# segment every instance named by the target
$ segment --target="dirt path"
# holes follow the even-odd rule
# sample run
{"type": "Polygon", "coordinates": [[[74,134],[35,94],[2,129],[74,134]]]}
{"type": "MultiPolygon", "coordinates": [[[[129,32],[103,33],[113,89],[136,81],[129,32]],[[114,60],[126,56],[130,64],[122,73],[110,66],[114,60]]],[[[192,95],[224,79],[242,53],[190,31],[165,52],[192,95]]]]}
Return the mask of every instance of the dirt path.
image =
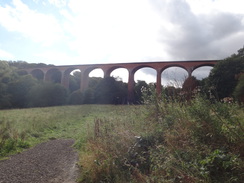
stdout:
{"type": "Polygon", "coordinates": [[[58,140],[52,140],[48,142],[40,144],[33,148],[16,155],[12,156],[7,160],[0,161],[0,183],[74,183],[78,175],[78,169],[76,163],[78,160],[78,153],[71,147],[75,140],[66,140],[60,139],[58,140]]]}

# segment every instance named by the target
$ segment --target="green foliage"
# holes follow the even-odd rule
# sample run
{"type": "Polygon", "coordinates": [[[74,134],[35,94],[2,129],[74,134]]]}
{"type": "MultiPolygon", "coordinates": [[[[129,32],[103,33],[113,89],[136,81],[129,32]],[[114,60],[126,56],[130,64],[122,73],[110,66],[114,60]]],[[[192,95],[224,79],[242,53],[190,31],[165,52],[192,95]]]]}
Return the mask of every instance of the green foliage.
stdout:
{"type": "Polygon", "coordinates": [[[244,122],[243,109],[234,104],[211,103],[205,98],[198,97],[189,104],[183,106],[177,103],[155,97],[155,91],[151,90],[151,95],[147,98],[147,105],[124,106],[96,105],[67,106],[47,108],[39,108],[16,110],[8,110],[0,111],[0,138],[2,150],[1,153],[6,155],[18,151],[22,148],[50,139],[57,138],[72,138],[76,140],[75,147],[80,151],[80,159],[79,163],[81,170],[80,182],[241,182],[243,179],[244,166],[243,165],[244,148],[243,143],[243,128],[244,122]]]}
{"type": "MultiPolygon", "coordinates": [[[[138,125],[137,120],[142,119],[140,115],[136,115],[138,107],[130,106],[125,107],[119,106],[115,106],[116,110],[111,111],[113,115],[106,115],[106,118],[94,118],[94,125],[87,129],[90,135],[87,140],[87,141],[81,149],[80,163],[81,167],[81,172],[80,182],[130,182],[132,174],[130,173],[137,174],[137,169],[136,165],[138,162],[142,166],[144,165],[148,167],[143,158],[145,158],[144,149],[145,146],[143,147],[138,144],[138,138],[135,138],[134,130],[141,128],[138,125]],[[137,159],[134,158],[136,155],[137,159]]],[[[148,168],[145,167],[140,170],[145,170],[148,168]]]]}
{"type": "Polygon", "coordinates": [[[208,87],[210,88],[214,88],[214,89],[217,93],[217,97],[220,99],[227,97],[232,96],[234,89],[236,86],[238,81],[235,79],[235,75],[239,74],[244,71],[244,58],[242,54],[241,53],[243,52],[244,48],[239,50],[237,55],[233,55],[223,60],[218,62],[211,71],[208,80],[208,87]]]}
{"type": "Polygon", "coordinates": [[[40,67],[53,66],[52,64],[47,65],[43,63],[28,63],[24,61],[8,61],[9,65],[13,67],[15,67],[19,69],[32,68],[40,67]]]}
{"type": "MultiPolygon", "coordinates": [[[[61,83],[61,72],[55,69],[52,70],[52,74],[47,75],[48,80],[53,82],[48,84],[43,80],[44,78],[42,71],[37,71],[32,74],[34,76],[28,75],[27,71],[21,69],[37,67],[45,67],[50,66],[45,64],[32,64],[22,61],[0,61],[0,109],[13,108],[39,107],[69,104],[127,104],[127,97],[128,89],[127,83],[123,83],[119,78],[107,77],[109,78],[101,78],[95,77],[89,78],[88,88],[81,92],[79,92],[81,79],[81,72],[73,72],[69,77],[69,91],[65,91],[55,84],[61,83]],[[64,99],[60,97],[64,95],[64,99]],[[58,94],[55,95],[55,90],[58,94]]],[[[135,86],[136,92],[136,103],[141,103],[142,101],[141,86],[147,86],[147,84],[141,81],[135,86]]]]}
{"type": "Polygon", "coordinates": [[[215,141],[215,146],[219,147],[223,147],[228,146],[228,143],[240,143],[244,139],[243,132],[243,120],[237,115],[238,107],[233,105],[227,105],[222,103],[218,103],[212,104],[204,98],[196,98],[193,103],[189,108],[189,113],[196,123],[193,129],[194,134],[193,135],[197,139],[203,143],[207,144],[207,145],[211,144],[215,141]]]}
{"type": "Polygon", "coordinates": [[[135,101],[136,103],[141,104],[143,103],[143,97],[142,90],[148,89],[149,87],[149,85],[144,81],[138,80],[136,84],[135,83],[134,91],[135,95],[134,93],[135,101]]]}
{"type": "Polygon", "coordinates": [[[217,149],[209,153],[204,159],[199,162],[201,167],[200,170],[201,170],[201,174],[205,177],[209,177],[209,179],[213,182],[237,182],[241,181],[240,178],[241,176],[239,171],[241,161],[238,156],[235,155],[230,153],[227,153],[221,150],[217,149]]]}
{"type": "Polygon", "coordinates": [[[83,94],[80,90],[78,90],[73,92],[72,92],[69,97],[68,102],[68,104],[74,105],[78,105],[83,104],[83,99],[84,101],[83,94]]]}
{"type": "Polygon", "coordinates": [[[34,86],[29,93],[30,106],[34,107],[38,107],[53,106],[63,105],[66,103],[67,95],[67,91],[63,86],[59,84],[47,83],[41,83],[41,84],[34,86]]]}
{"type": "Polygon", "coordinates": [[[88,88],[81,92],[79,90],[72,92],[69,98],[69,104],[118,104],[122,104],[126,103],[127,91],[127,84],[126,84],[121,81],[117,81],[115,78],[111,77],[104,78],[100,78],[92,77],[94,78],[89,78],[89,84],[88,88]]]}
{"type": "Polygon", "coordinates": [[[11,107],[10,97],[11,97],[9,93],[8,92],[8,84],[11,80],[12,82],[13,74],[13,70],[8,64],[8,62],[2,61],[0,61],[0,109],[3,108],[7,108],[11,107]]]}
{"type": "Polygon", "coordinates": [[[244,103],[244,74],[242,73],[240,77],[236,87],[234,91],[234,94],[233,94],[239,103],[244,103]]]}
{"type": "Polygon", "coordinates": [[[125,100],[127,95],[127,91],[124,85],[123,86],[123,82],[119,82],[114,79],[116,78],[111,77],[107,77],[103,79],[96,85],[96,87],[94,91],[94,103],[103,104],[121,104],[125,100]]]}
{"type": "Polygon", "coordinates": [[[135,120],[121,123],[108,117],[103,120],[97,119],[91,132],[93,131],[94,136],[88,140],[81,156],[82,175],[81,182],[241,182],[243,179],[243,148],[244,132],[243,110],[236,105],[229,105],[217,102],[213,103],[205,98],[199,96],[194,99],[187,105],[181,105],[177,102],[158,98],[153,87],[148,89],[142,90],[146,105],[140,107],[136,114],[138,118],[144,114],[146,115],[139,120],[135,120]],[[132,134],[136,135],[134,138],[132,134]]]}
{"type": "Polygon", "coordinates": [[[0,61],[0,82],[3,83],[7,83],[11,80],[12,76],[13,70],[9,65],[8,62],[4,61],[0,61]]]}
{"type": "Polygon", "coordinates": [[[30,75],[25,75],[23,76],[19,76],[19,77],[8,84],[8,92],[11,96],[11,100],[10,101],[12,106],[13,106],[16,108],[21,108],[28,107],[28,100],[29,92],[33,86],[34,86],[37,84],[37,80],[35,79],[30,75]]]}
{"type": "Polygon", "coordinates": [[[79,89],[80,87],[80,79],[81,75],[80,77],[80,72],[74,72],[73,75],[70,75],[69,80],[69,89],[71,93],[79,89]]]}
{"type": "Polygon", "coordinates": [[[29,143],[25,141],[26,136],[24,131],[22,132],[20,132],[12,126],[12,124],[8,121],[4,121],[0,120],[0,158],[24,148],[28,148],[29,147],[29,143]]]}
{"type": "Polygon", "coordinates": [[[91,104],[95,103],[94,100],[94,90],[91,88],[86,89],[83,93],[83,100],[82,104],[91,104]]]}

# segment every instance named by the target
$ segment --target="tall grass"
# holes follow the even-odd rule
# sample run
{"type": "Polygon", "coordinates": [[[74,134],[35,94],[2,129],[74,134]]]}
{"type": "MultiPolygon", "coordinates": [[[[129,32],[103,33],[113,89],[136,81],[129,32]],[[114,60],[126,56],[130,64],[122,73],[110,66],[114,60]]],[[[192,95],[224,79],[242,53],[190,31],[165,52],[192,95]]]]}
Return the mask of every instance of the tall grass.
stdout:
{"type": "Polygon", "coordinates": [[[81,152],[80,164],[82,168],[80,182],[186,182],[241,182],[244,177],[243,155],[244,143],[244,132],[243,128],[244,124],[243,108],[233,104],[212,103],[203,97],[197,97],[189,103],[183,105],[177,102],[160,100],[156,97],[151,96],[146,100],[148,104],[131,111],[132,115],[128,115],[128,119],[124,118],[118,124],[118,120],[112,117],[94,120],[94,126],[89,129],[92,135],[88,138],[84,149],[81,152]]]}

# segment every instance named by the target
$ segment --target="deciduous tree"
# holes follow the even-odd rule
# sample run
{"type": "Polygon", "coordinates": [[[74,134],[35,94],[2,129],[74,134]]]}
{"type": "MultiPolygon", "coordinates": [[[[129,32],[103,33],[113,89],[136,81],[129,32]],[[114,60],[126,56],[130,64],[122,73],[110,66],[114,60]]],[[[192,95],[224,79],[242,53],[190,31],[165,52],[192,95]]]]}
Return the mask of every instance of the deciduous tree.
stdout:
{"type": "Polygon", "coordinates": [[[238,82],[238,81],[235,77],[235,75],[239,74],[244,71],[244,48],[238,50],[238,54],[234,54],[231,56],[225,59],[218,62],[211,71],[208,80],[207,84],[209,88],[211,88],[215,90],[219,99],[226,97],[232,96],[234,90],[238,82]]]}

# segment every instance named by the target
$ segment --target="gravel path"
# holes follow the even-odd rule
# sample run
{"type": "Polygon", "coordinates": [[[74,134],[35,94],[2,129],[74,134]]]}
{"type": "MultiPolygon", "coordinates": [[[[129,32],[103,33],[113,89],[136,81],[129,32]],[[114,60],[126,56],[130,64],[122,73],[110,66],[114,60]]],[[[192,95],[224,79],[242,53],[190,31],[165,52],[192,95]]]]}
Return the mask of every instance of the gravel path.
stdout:
{"type": "Polygon", "coordinates": [[[40,144],[33,148],[16,155],[10,157],[9,159],[0,161],[0,183],[74,183],[78,175],[78,169],[76,163],[78,160],[78,153],[71,147],[75,140],[67,140],[59,139],[57,140],[52,140],[45,143],[40,144]]]}

